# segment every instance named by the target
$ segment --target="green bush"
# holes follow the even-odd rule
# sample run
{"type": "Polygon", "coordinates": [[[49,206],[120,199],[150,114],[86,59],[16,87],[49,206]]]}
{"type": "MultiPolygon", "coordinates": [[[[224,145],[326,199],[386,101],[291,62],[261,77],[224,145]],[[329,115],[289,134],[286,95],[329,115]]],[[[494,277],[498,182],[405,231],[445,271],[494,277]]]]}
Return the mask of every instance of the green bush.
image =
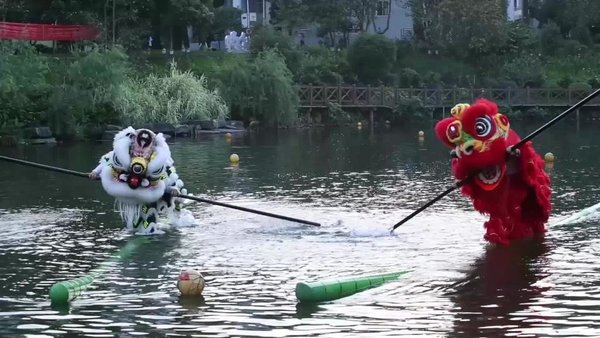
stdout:
{"type": "Polygon", "coordinates": [[[543,84],[545,80],[545,75],[543,66],[541,62],[538,58],[529,55],[525,55],[520,57],[510,60],[503,65],[501,71],[505,79],[515,81],[520,87],[537,87],[543,84]]]}
{"type": "Polygon", "coordinates": [[[560,27],[552,21],[548,21],[542,28],[540,32],[540,42],[542,46],[543,51],[548,54],[554,55],[560,47],[563,38],[560,31],[560,27]]]}
{"type": "Polygon", "coordinates": [[[48,123],[56,134],[68,137],[81,137],[85,125],[98,125],[119,123],[119,116],[114,107],[122,89],[122,85],[128,77],[129,70],[127,62],[127,57],[120,49],[113,49],[106,52],[93,51],[82,56],[76,57],[74,61],[67,66],[62,81],[56,84],[50,96],[48,104],[48,123]]]}
{"type": "Polygon", "coordinates": [[[390,72],[396,59],[396,46],[391,40],[379,34],[372,34],[362,33],[350,47],[347,53],[348,61],[353,72],[357,75],[359,80],[365,83],[375,85],[379,85],[390,72]]]}
{"type": "Polygon", "coordinates": [[[573,81],[572,77],[568,75],[566,75],[562,77],[557,83],[561,88],[565,88],[565,89],[569,87],[573,81]]]}
{"type": "Polygon", "coordinates": [[[38,54],[31,45],[24,43],[3,42],[0,45],[0,102],[0,129],[20,127],[31,123],[39,119],[40,113],[45,110],[47,103],[47,98],[52,88],[48,82],[49,66],[46,58],[38,54]]]}
{"type": "Polygon", "coordinates": [[[410,68],[402,68],[398,73],[398,86],[403,87],[422,87],[422,81],[419,73],[414,70],[410,68]]]}
{"type": "Polygon", "coordinates": [[[340,58],[337,53],[324,47],[314,47],[308,49],[302,59],[300,68],[294,75],[294,79],[296,83],[304,84],[323,85],[337,85],[343,81],[342,75],[337,72],[340,67],[339,60],[340,58]]]}
{"type": "Polygon", "coordinates": [[[590,84],[586,83],[578,82],[574,82],[576,83],[571,83],[568,87],[569,90],[574,91],[581,91],[588,92],[592,90],[592,86],[590,84]]]}
{"type": "Polygon", "coordinates": [[[230,114],[227,106],[217,91],[208,89],[205,76],[198,77],[189,71],[183,72],[179,71],[174,63],[171,63],[171,73],[167,76],[157,76],[153,74],[138,80],[130,80],[122,90],[122,94],[119,98],[117,108],[122,121],[128,124],[140,126],[145,124],[158,123],[169,123],[175,125],[194,120],[204,120],[225,118],[230,114]]]}
{"type": "Polygon", "coordinates": [[[301,65],[303,54],[302,52],[293,48],[293,42],[290,36],[276,30],[269,26],[258,26],[253,29],[252,39],[250,45],[250,50],[253,56],[257,57],[260,52],[276,49],[283,56],[288,68],[295,74],[301,69],[301,65]]]}
{"type": "Polygon", "coordinates": [[[216,83],[226,101],[232,109],[232,114],[246,120],[260,120],[268,126],[291,126],[297,121],[299,98],[293,80],[293,75],[286,65],[284,57],[277,50],[266,50],[258,53],[255,59],[244,63],[232,64],[222,68],[215,76],[216,83]]]}
{"type": "Polygon", "coordinates": [[[593,77],[589,79],[587,83],[593,88],[600,88],[600,77],[593,77]]]}
{"type": "Polygon", "coordinates": [[[400,96],[397,105],[394,110],[395,114],[393,116],[392,121],[406,121],[410,120],[423,118],[426,114],[426,110],[423,103],[420,98],[414,97],[400,96]]]}

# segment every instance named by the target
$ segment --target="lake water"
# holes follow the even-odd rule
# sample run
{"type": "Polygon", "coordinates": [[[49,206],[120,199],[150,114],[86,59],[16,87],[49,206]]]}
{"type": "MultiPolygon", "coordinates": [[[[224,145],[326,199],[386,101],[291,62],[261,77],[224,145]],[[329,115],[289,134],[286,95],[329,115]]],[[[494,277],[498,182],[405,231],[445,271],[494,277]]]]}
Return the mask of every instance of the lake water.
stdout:
{"type": "MultiPolygon", "coordinates": [[[[196,226],[174,228],[144,244],[134,256],[115,265],[67,308],[51,306],[47,295],[51,284],[88,273],[127,242],[119,217],[113,210],[113,203],[97,182],[7,163],[0,164],[0,336],[65,337],[201,336],[206,337],[327,337],[442,336],[452,337],[503,336],[600,336],[600,215],[594,213],[578,224],[551,227],[543,240],[531,240],[505,247],[488,246],[482,239],[484,217],[473,211],[469,202],[455,191],[390,234],[387,229],[450,185],[448,150],[434,138],[431,125],[374,130],[353,128],[247,133],[227,142],[223,135],[210,135],[197,139],[178,139],[169,141],[177,167],[191,193],[219,201],[319,222],[323,227],[314,227],[200,203],[187,206],[197,220],[196,226]],[[293,291],[297,282],[396,271],[411,271],[399,279],[347,298],[310,306],[298,304],[293,291]],[[207,282],[202,299],[180,298],[175,284],[180,271],[189,266],[202,272],[207,282]],[[227,159],[232,152],[240,155],[241,164],[232,167],[227,159]],[[416,136],[420,128],[427,133],[423,143],[416,136]]],[[[539,153],[552,152],[558,157],[554,167],[548,169],[553,183],[553,221],[600,202],[599,126],[562,122],[533,140],[539,153]]],[[[2,148],[0,154],[81,171],[90,171],[110,144],[88,144],[2,148]]],[[[522,136],[537,128],[542,122],[513,125],[522,136]]]]}

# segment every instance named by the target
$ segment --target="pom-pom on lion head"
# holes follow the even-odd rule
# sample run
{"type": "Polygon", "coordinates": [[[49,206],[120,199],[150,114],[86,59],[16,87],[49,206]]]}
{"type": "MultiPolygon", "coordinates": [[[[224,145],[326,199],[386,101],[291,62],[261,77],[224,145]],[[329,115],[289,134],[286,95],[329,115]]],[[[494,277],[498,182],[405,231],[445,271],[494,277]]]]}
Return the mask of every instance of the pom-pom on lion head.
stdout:
{"type": "Polygon", "coordinates": [[[498,185],[506,170],[505,162],[510,130],[508,117],[498,112],[498,108],[495,103],[485,99],[479,99],[471,105],[467,104],[457,104],[451,111],[452,116],[439,121],[435,127],[436,136],[445,144],[454,150],[454,155],[463,172],[469,172],[478,171],[476,178],[477,183],[485,190],[492,190],[498,185]]]}

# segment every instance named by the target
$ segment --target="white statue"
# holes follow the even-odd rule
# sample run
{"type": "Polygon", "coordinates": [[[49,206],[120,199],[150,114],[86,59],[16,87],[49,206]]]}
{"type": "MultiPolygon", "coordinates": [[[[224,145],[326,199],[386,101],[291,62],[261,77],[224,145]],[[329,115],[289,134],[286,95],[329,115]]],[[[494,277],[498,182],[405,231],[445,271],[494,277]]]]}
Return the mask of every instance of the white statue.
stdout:
{"type": "Polygon", "coordinates": [[[249,49],[249,41],[248,37],[244,31],[238,36],[236,31],[232,31],[224,37],[225,48],[227,52],[247,52],[249,49]]]}
{"type": "Polygon", "coordinates": [[[246,51],[245,44],[247,38],[245,32],[243,32],[240,34],[239,41],[239,51],[246,51]]]}

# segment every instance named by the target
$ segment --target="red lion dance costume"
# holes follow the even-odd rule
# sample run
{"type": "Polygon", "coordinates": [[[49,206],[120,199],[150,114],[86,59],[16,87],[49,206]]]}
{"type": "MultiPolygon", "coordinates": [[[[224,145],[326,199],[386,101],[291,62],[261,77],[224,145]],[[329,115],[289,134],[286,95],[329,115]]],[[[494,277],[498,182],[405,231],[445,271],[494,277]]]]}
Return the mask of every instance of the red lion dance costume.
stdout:
{"type": "Polygon", "coordinates": [[[472,199],[474,208],[482,214],[489,214],[490,218],[484,225],[486,229],[485,239],[490,242],[507,245],[512,240],[530,237],[536,234],[543,234],[551,210],[550,195],[550,180],[544,169],[544,161],[534,149],[530,141],[513,151],[510,147],[521,141],[519,135],[509,128],[509,119],[504,115],[499,113],[496,103],[481,98],[472,105],[457,104],[451,111],[452,116],[439,121],[435,127],[436,136],[452,149],[452,173],[458,180],[463,180],[472,175],[475,176],[462,186],[461,192],[472,199]]]}

